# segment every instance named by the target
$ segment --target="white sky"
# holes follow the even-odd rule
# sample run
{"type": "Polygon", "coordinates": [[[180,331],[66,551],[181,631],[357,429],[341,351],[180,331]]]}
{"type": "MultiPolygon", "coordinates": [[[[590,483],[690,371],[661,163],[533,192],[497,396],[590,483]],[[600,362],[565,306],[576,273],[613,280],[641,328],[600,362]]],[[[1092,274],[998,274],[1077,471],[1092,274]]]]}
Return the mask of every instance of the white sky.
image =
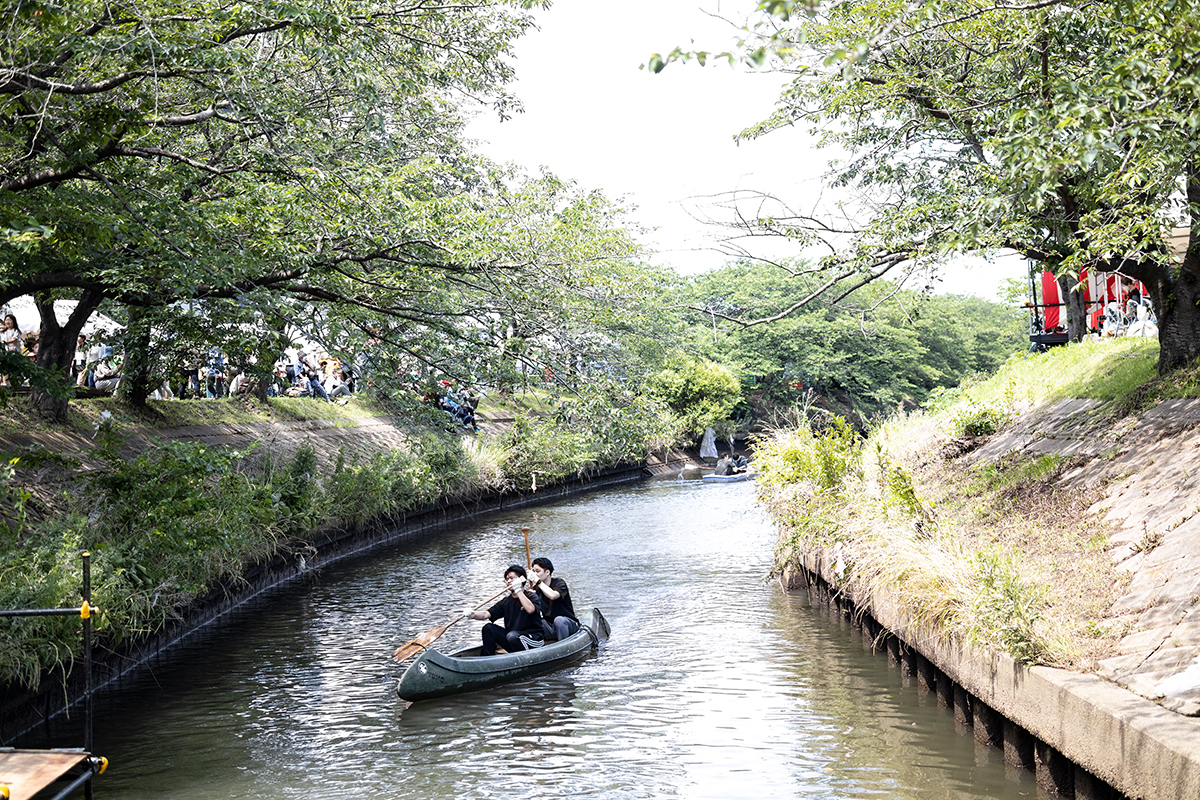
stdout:
{"type": "MultiPolygon", "coordinates": [[[[728,257],[711,249],[721,232],[692,218],[706,215],[704,198],[738,189],[771,192],[802,208],[817,198],[826,156],[801,129],[780,130],[758,140],[736,144],[734,135],[770,114],[785,76],[754,73],[724,64],[673,64],[657,75],[638,68],[655,52],[667,53],[676,46],[720,52],[732,48],[737,29],[713,15],[735,18],[753,8],[752,0],[608,0],[603,3],[561,0],[539,16],[540,27],[516,43],[518,81],[509,88],[521,99],[526,111],[502,123],[486,111],[467,128],[483,152],[497,161],[518,163],[533,172],[543,166],[584,188],[603,190],[608,197],[636,207],[631,219],[649,231],[641,240],[656,253],[651,259],[687,273],[721,266],[728,257]]],[[[1022,275],[1017,267],[950,268],[944,272],[942,290],[992,297],[1000,275],[1022,275]]],[[[788,254],[779,244],[766,255],[788,254]]]]}

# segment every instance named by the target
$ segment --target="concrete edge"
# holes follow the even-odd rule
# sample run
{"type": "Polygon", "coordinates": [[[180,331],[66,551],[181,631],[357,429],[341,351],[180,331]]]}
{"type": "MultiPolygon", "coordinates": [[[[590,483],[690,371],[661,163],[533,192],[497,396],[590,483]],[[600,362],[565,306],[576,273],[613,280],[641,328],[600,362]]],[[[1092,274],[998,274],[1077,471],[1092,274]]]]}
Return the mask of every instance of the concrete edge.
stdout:
{"type": "Polygon", "coordinates": [[[833,573],[828,555],[823,548],[799,554],[806,569],[846,595],[857,608],[867,612],[971,694],[1084,769],[1131,798],[1151,800],[1192,800],[1200,796],[1200,719],[1179,715],[1093,674],[1085,674],[1049,667],[1027,667],[1002,654],[990,654],[964,643],[916,633],[897,607],[885,597],[856,597],[833,573]]]}

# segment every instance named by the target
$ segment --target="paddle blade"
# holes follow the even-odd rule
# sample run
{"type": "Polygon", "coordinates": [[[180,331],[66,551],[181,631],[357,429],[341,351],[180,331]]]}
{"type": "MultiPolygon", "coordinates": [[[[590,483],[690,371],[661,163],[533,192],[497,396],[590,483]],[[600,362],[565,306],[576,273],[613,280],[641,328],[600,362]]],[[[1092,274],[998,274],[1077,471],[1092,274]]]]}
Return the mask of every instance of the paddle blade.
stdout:
{"type": "Polygon", "coordinates": [[[401,662],[417,655],[444,634],[449,627],[456,622],[458,618],[419,635],[395,650],[392,655],[394,660],[401,662]]]}

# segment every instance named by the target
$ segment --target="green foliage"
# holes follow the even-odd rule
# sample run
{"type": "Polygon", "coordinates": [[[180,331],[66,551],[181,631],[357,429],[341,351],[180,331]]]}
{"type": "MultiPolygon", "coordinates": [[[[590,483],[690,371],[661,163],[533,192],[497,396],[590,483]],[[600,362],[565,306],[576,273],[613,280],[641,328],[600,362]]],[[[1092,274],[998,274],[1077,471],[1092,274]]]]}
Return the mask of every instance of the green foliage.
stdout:
{"type": "MultiPolygon", "coordinates": [[[[1200,47],[1196,0],[1165,3],[1136,0],[1019,5],[964,2],[838,3],[804,14],[800,2],[758,3],[731,57],[756,65],[768,57],[777,68],[795,75],[772,114],[745,132],[747,138],[804,127],[837,154],[829,179],[831,204],[794,214],[764,202],[764,217],[750,223],[751,234],[785,235],[803,245],[830,242],[829,228],[838,227],[836,252],[819,266],[832,295],[909,263],[915,271],[968,254],[1013,250],[1065,277],[1089,270],[1121,271],[1150,285],[1160,317],[1190,314],[1199,264],[1172,252],[1164,237],[1176,227],[1187,229],[1190,253],[1200,242],[1200,201],[1179,191],[1196,174],[1195,133],[1200,126],[1200,103],[1191,66],[1200,47]],[[871,208],[845,225],[846,207],[871,208]]],[[[1200,340],[1192,323],[1161,326],[1161,372],[1188,366],[1200,353],[1200,340]]],[[[700,55],[677,50],[654,66],[700,55]]]]}
{"type": "Polygon", "coordinates": [[[803,482],[811,483],[818,491],[840,491],[849,475],[859,467],[861,455],[860,443],[850,425],[842,418],[836,416],[827,427],[815,432],[807,425],[788,431],[782,431],[755,443],[755,464],[760,482],[766,486],[777,487],[803,482]]]}
{"type": "Polygon", "coordinates": [[[586,446],[586,433],[553,423],[548,420],[521,416],[516,418],[502,440],[503,448],[501,467],[514,489],[526,492],[536,485],[544,486],[560,478],[586,471],[592,460],[586,446]]]}
{"type": "Polygon", "coordinates": [[[11,400],[13,393],[12,387],[21,385],[27,382],[32,386],[44,391],[55,397],[64,398],[74,395],[74,383],[60,371],[39,369],[32,360],[18,351],[10,352],[0,348],[0,375],[6,375],[10,384],[0,387],[0,407],[6,406],[11,400]]]}
{"type": "Polygon", "coordinates": [[[977,552],[973,559],[974,579],[976,594],[969,607],[967,635],[975,642],[988,646],[998,646],[1022,664],[1035,664],[1043,660],[1049,651],[1049,644],[1040,629],[1048,594],[1046,588],[1024,579],[1017,567],[1015,556],[992,552],[977,552]]]}
{"type": "Polygon", "coordinates": [[[13,483],[17,465],[20,461],[20,457],[13,457],[4,462],[0,460],[0,536],[5,540],[18,540],[26,524],[26,504],[33,494],[27,489],[13,483]]]}
{"type": "Polygon", "coordinates": [[[903,465],[895,463],[887,463],[884,472],[884,500],[885,506],[897,508],[910,518],[920,523],[928,519],[929,511],[918,495],[912,475],[903,465]]]}
{"type": "Polygon", "coordinates": [[[936,396],[927,407],[934,412],[969,421],[982,417],[980,430],[999,429],[1016,404],[1035,405],[1073,398],[1092,398],[1103,401],[1112,401],[1112,407],[1125,412],[1137,406],[1158,387],[1171,386],[1170,396],[1186,396],[1199,390],[1194,387],[1189,390],[1187,382],[1163,377],[1147,384],[1155,374],[1155,344],[1142,339],[1125,338],[1117,340],[1087,341],[1034,355],[1022,354],[1011,357],[996,374],[990,377],[973,379],[969,383],[936,396]]]}
{"type": "Polygon", "coordinates": [[[317,455],[315,449],[306,442],[299,447],[288,464],[281,471],[268,477],[275,489],[271,499],[274,510],[284,530],[292,534],[299,534],[311,527],[317,518],[318,510],[317,500],[321,494],[317,479],[317,455]]]}
{"type": "Polygon", "coordinates": [[[1037,456],[1023,456],[1015,454],[1001,460],[980,465],[973,470],[975,480],[965,490],[970,494],[975,495],[1001,491],[1014,487],[1043,484],[1062,469],[1066,459],[1056,454],[1045,454],[1037,456]]]}
{"type": "Polygon", "coordinates": [[[728,419],[741,397],[741,386],[728,368],[711,362],[688,358],[677,360],[651,376],[647,388],[652,395],[659,398],[679,416],[684,430],[699,435],[708,427],[728,419]]]}
{"type": "Polygon", "coordinates": [[[1008,422],[1008,415],[1004,410],[971,402],[956,407],[951,419],[951,429],[955,436],[968,436],[973,437],[990,435],[1000,430],[1008,422]]]}
{"type": "MultiPolygon", "coordinates": [[[[591,370],[623,365],[665,321],[645,304],[662,279],[661,272],[633,262],[639,247],[623,226],[623,208],[556,176],[500,168],[469,151],[459,102],[489,102],[503,115],[515,101],[502,88],[512,78],[511,43],[532,25],[533,0],[448,4],[417,0],[400,10],[387,3],[330,0],[315,11],[303,2],[220,6],[177,0],[139,5],[136,25],[95,23],[111,14],[105,3],[42,3],[36,22],[16,8],[12,36],[0,43],[0,62],[14,77],[10,106],[33,109],[0,135],[0,301],[40,289],[95,304],[127,327],[121,336],[128,368],[121,390],[138,389],[143,373],[151,388],[198,363],[200,347],[220,346],[233,366],[264,377],[286,344],[303,336],[350,362],[363,355],[362,372],[390,376],[437,371],[484,384],[511,387],[548,367],[570,388],[591,370]],[[38,64],[55,64],[54,82],[37,73],[38,64]]],[[[59,367],[69,364],[72,342],[67,342],[59,367]]]]}
{"type": "MultiPolygon", "coordinates": [[[[697,313],[690,318],[699,351],[725,363],[735,364],[743,375],[753,376],[752,392],[775,404],[792,405],[808,390],[845,399],[865,418],[892,411],[900,402],[922,403],[932,391],[953,386],[975,372],[992,372],[1021,345],[1022,323],[1015,310],[973,298],[930,296],[881,284],[862,290],[852,302],[836,308],[813,304],[793,311],[780,320],[751,327],[723,326],[714,331],[711,316],[697,313]]],[[[803,274],[806,264],[794,263],[794,274],[776,268],[740,263],[694,278],[687,290],[691,305],[746,321],[773,317],[816,290],[816,280],[803,274]]]]}
{"type": "MultiPolygon", "coordinates": [[[[20,548],[7,544],[0,548],[0,608],[37,608],[78,605],[80,579],[77,538],[73,537],[68,525],[64,530],[37,531],[25,537],[20,548]]],[[[0,627],[0,680],[37,688],[44,670],[71,664],[79,638],[78,619],[66,617],[7,618],[0,627]]]]}
{"type": "Polygon", "coordinates": [[[843,507],[839,499],[832,493],[825,492],[803,497],[802,501],[794,497],[788,502],[778,496],[766,498],[764,502],[786,535],[780,537],[775,549],[776,564],[782,564],[814,544],[831,547],[847,539],[843,523],[843,507]]]}
{"type": "Polygon", "coordinates": [[[560,401],[554,413],[555,426],[586,430],[595,463],[604,464],[626,463],[643,459],[646,453],[662,449],[676,443],[681,435],[681,423],[661,400],[650,395],[638,393],[610,384],[598,382],[583,393],[560,401]]]}
{"type": "Polygon", "coordinates": [[[273,494],[271,487],[254,480],[245,463],[252,450],[229,450],[197,444],[173,442],[128,461],[108,453],[106,469],[89,477],[94,521],[87,530],[97,562],[96,603],[115,612],[102,617],[100,628],[114,627],[113,637],[159,629],[173,608],[207,592],[218,577],[238,574],[242,564],[269,556],[277,546],[282,532],[279,521],[294,520],[305,494],[302,472],[308,464],[300,458],[287,473],[292,482],[273,494]],[[284,493],[293,504],[281,507],[274,498],[284,493]]]}
{"type": "MultiPolygon", "coordinates": [[[[171,441],[128,460],[122,455],[123,438],[111,412],[97,427],[95,456],[102,468],[83,470],[78,462],[35,451],[0,462],[0,501],[7,503],[0,527],[0,604],[9,608],[66,606],[79,603],[78,553],[86,547],[92,554],[93,600],[104,611],[95,623],[100,642],[113,647],[161,629],[184,606],[223,584],[237,583],[247,565],[283,551],[302,552],[312,532],[327,524],[366,524],[440,500],[472,497],[491,490],[529,491],[536,477],[539,486],[622,462],[639,461],[671,431],[670,413],[659,403],[597,383],[595,390],[524,416],[494,445],[444,430],[442,412],[430,412],[430,425],[411,424],[407,447],[361,454],[340,451],[327,460],[311,446],[303,445],[287,458],[260,457],[255,447],[242,450],[171,441]],[[24,514],[28,490],[21,482],[21,468],[50,464],[75,474],[85,487],[57,515],[41,522],[29,522],[24,514]]],[[[78,621],[42,617],[0,626],[0,681],[35,686],[46,668],[70,664],[78,645],[78,621]]]]}
{"type": "Polygon", "coordinates": [[[534,485],[543,486],[562,478],[585,475],[615,464],[639,462],[652,450],[673,443],[674,421],[666,408],[651,398],[599,383],[577,397],[559,403],[554,414],[537,416],[529,414],[519,414],[501,439],[500,468],[510,487],[524,492],[534,485]]]}

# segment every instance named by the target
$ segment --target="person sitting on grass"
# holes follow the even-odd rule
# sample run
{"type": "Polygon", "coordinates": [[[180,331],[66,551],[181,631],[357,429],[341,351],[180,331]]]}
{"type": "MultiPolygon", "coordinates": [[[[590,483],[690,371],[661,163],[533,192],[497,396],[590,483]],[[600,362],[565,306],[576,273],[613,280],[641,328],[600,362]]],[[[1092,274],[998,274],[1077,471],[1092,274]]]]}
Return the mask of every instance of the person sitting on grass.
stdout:
{"type": "MultiPolygon", "coordinates": [[[[21,342],[21,331],[14,315],[6,314],[0,324],[0,344],[6,352],[15,353],[20,352],[21,342]]],[[[0,386],[9,386],[9,377],[6,375],[0,375],[0,386]]]]}
{"type": "Polygon", "coordinates": [[[482,653],[486,656],[513,652],[540,647],[544,644],[544,636],[540,617],[543,605],[539,596],[526,588],[527,574],[524,567],[514,564],[505,571],[504,579],[508,588],[508,594],[486,611],[466,610],[463,614],[465,618],[478,620],[487,619],[492,620],[482,628],[482,653]],[[503,619],[503,626],[494,624],[497,619],[503,619]]]}

